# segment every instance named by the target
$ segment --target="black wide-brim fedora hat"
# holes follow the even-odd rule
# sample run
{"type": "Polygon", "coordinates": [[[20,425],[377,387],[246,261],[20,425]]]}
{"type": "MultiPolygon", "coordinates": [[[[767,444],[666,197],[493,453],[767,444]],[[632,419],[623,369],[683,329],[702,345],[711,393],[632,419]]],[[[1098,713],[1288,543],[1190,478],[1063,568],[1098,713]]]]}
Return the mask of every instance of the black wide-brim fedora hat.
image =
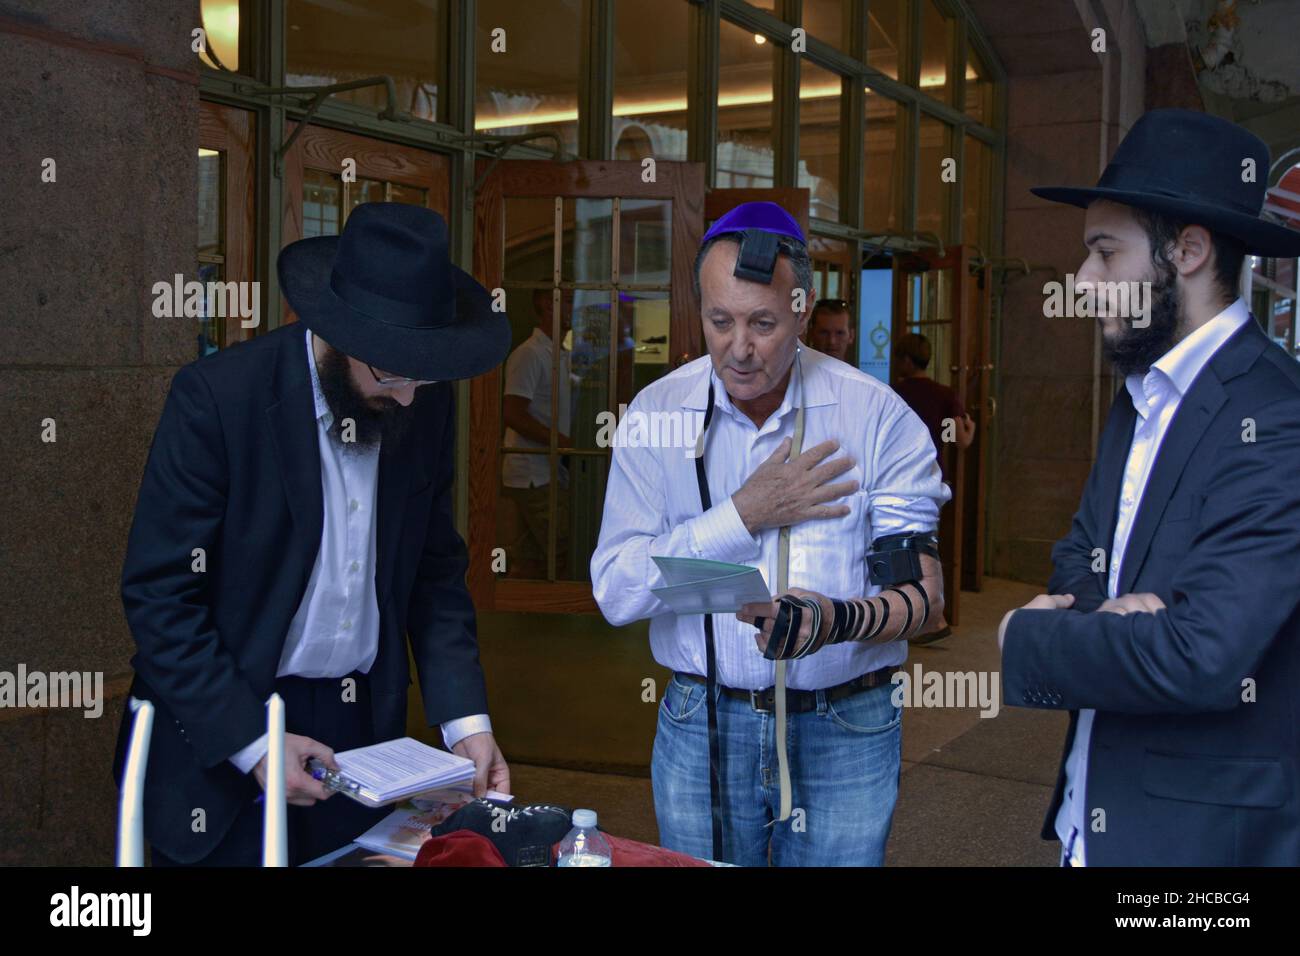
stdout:
{"type": "Polygon", "coordinates": [[[1236,124],[1205,113],[1178,109],[1159,109],[1141,115],[1124,138],[1095,187],[1034,187],[1030,191],[1041,198],[1082,207],[1100,199],[1160,212],[1240,240],[1251,254],[1274,257],[1300,256],[1300,232],[1259,217],[1267,189],[1270,153],[1262,140],[1236,124]]]}
{"type": "Polygon", "coordinates": [[[442,217],[432,210],[407,203],[363,203],[352,210],[340,235],[306,238],[283,248],[276,262],[281,289],[301,322],[335,348],[386,373],[422,380],[451,380],[474,377],[502,364],[509,350],[512,338],[506,314],[492,310],[489,291],[448,259],[448,228],[442,217]]]}

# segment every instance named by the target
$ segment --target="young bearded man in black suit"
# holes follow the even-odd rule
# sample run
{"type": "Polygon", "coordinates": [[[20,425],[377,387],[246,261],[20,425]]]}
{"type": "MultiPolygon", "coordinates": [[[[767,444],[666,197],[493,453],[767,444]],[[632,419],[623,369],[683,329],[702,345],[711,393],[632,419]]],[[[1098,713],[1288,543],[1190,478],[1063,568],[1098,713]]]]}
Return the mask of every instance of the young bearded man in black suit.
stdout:
{"type": "MultiPolygon", "coordinates": [[[[132,694],[156,707],[144,795],[144,822],[155,865],[257,865],[262,851],[262,790],[266,783],[266,700],[274,690],[285,700],[285,753],[290,859],[295,865],[346,844],[387,813],[335,798],[303,769],[311,756],[335,768],[334,752],[405,735],[409,685],[408,636],[429,724],[440,724],[446,745],[476,763],[475,790],[509,790],[509,772],[492,734],[478,654],[474,609],[465,586],[466,548],[453,523],[454,380],[481,374],[503,361],[511,339],[505,314],[492,312],[488,293],[448,260],[446,225],[432,210],[378,202],[355,208],[340,236],[310,238],[285,247],[277,263],[282,290],[300,320],[182,368],[174,379],[148,456],[122,574],[122,598],[137,648],[132,694]]],[[[120,781],[131,716],[129,708],[120,731],[114,773],[120,781]]]]}
{"type": "Polygon", "coordinates": [[[1100,321],[1106,353],[1125,380],[1114,401],[1070,532],[1055,547],[1050,592],[1005,615],[1000,629],[1005,699],[1012,705],[1069,710],[1071,718],[1058,780],[1041,835],[1062,841],[1062,865],[1295,865],[1300,862],[1300,732],[1300,365],[1264,334],[1237,292],[1244,255],[1300,255],[1300,234],[1260,218],[1269,166],[1268,149],[1255,136],[1229,122],[1190,111],[1160,109],[1138,119],[1095,188],[1040,188],[1032,191],[1045,198],[1085,207],[1085,258],[1075,286],[1111,306],[1100,321]],[[1141,315],[1116,314],[1118,283],[1150,282],[1149,308],[1141,315]]]}

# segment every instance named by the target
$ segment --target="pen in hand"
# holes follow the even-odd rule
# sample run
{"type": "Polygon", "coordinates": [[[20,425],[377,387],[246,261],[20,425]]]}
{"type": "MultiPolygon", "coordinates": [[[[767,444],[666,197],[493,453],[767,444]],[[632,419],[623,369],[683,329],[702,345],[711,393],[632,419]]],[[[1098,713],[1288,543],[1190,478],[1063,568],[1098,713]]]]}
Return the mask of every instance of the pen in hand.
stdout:
{"type": "MultiPolygon", "coordinates": [[[[328,767],[318,758],[313,757],[308,759],[304,768],[311,777],[321,783],[327,790],[351,794],[355,794],[360,791],[361,785],[339,771],[334,770],[328,767]]],[[[258,794],[254,802],[259,804],[264,802],[265,792],[258,794]]]]}

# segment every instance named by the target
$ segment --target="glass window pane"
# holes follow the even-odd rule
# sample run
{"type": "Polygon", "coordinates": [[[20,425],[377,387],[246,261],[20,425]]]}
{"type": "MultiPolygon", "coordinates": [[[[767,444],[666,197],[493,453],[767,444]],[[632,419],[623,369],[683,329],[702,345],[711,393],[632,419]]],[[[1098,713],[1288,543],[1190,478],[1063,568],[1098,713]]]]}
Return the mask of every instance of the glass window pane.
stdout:
{"type": "Polygon", "coordinates": [[[512,283],[544,283],[549,287],[554,279],[554,239],[555,199],[547,197],[506,197],[504,215],[504,276],[508,289],[507,311],[512,312],[514,307],[512,283]]]}
{"type": "Polygon", "coordinates": [[[819,67],[805,59],[801,59],[800,82],[800,116],[798,185],[810,189],[810,216],[839,221],[839,184],[841,79],[839,75],[819,67]]]}
{"type": "Polygon", "coordinates": [[[847,0],[803,0],[802,11],[803,24],[808,34],[846,53],[850,52],[848,31],[846,25],[852,4],[847,0]]]}
{"type": "Polygon", "coordinates": [[[501,490],[496,518],[498,535],[507,554],[505,576],[537,580],[589,580],[590,557],[596,545],[609,466],[610,412],[616,417],[642,387],[670,371],[671,201],[628,198],[561,198],[561,284],[579,282],[595,288],[556,288],[552,280],[556,198],[505,198],[505,272],[513,346],[502,377],[501,490]],[[552,457],[548,442],[554,434],[558,452],[552,457]]]}
{"type": "Polygon", "coordinates": [[[427,206],[427,189],[407,186],[391,182],[388,201],[423,206],[427,206]]]}
{"type": "Polygon", "coordinates": [[[949,242],[949,190],[953,185],[943,181],[944,160],[952,157],[949,127],[941,121],[922,113],[919,132],[919,163],[917,179],[917,232],[934,232],[945,243],[949,242]]]}
{"type": "MultiPolygon", "coordinates": [[[[567,293],[572,303],[572,331],[568,339],[574,398],[571,435],[574,447],[596,451],[600,446],[597,441],[601,413],[611,408],[609,397],[612,323],[611,314],[615,292],[611,289],[598,290],[573,290],[567,293]]],[[[623,342],[627,337],[621,330],[618,336],[617,372],[619,379],[630,378],[631,362],[630,347],[623,342]]]]}
{"type": "Polygon", "coordinates": [[[965,113],[988,126],[992,121],[992,84],[987,70],[972,45],[968,45],[966,56],[966,71],[965,75],[966,91],[965,113]]]}
{"type": "Polygon", "coordinates": [[[613,120],[614,159],[638,160],[651,156],[662,159],[683,161],[687,159],[687,63],[689,6],[684,3],[621,3],[615,5],[613,120]]]}
{"type": "MultiPolygon", "coordinates": [[[[447,59],[445,48],[446,0],[369,0],[364,4],[315,2],[311,0],[286,0],[286,85],[299,86],[328,85],[380,75],[389,75],[395,80],[397,108],[423,120],[444,120],[447,59]]],[[[387,106],[387,93],[383,84],[336,94],[330,97],[379,111],[387,106]]]]}
{"type": "Polygon", "coordinates": [[[564,199],[563,206],[563,226],[561,264],[561,279],[567,281],[611,283],[612,279],[612,228],[613,204],[611,199],[580,199],[564,199]]]}
{"type": "Polygon", "coordinates": [[[950,270],[935,269],[911,275],[907,284],[907,307],[905,331],[925,335],[931,346],[931,360],[927,370],[931,378],[942,384],[952,386],[953,382],[952,326],[953,322],[952,284],[950,270]]]}
{"type": "MultiPolygon", "coordinates": [[[[197,358],[219,350],[225,339],[225,319],[214,310],[205,291],[201,305],[201,313],[198,320],[197,347],[197,358]]],[[[224,264],[199,260],[196,265],[195,278],[207,291],[209,282],[223,282],[225,277],[224,264]]]]}
{"type": "Polygon", "coordinates": [[[772,131],[773,85],[776,49],[766,39],[723,20],[720,30],[718,137],[716,149],[716,187],[771,187],[774,183],[774,161],[772,131]]]}
{"type": "Polygon", "coordinates": [[[953,42],[953,22],[939,11],[933,0],[923,0],[921,39],[920,88],[929,95],[945,102],[950,102],[950,85],[948,81],[948,68],[953,42]]]}
{"type": "Polygon", "coordinates": [[[622,199],[620,214],[621,232],[619,272],[621,284],[652,284],[666,286],[671,282],[671,224],[672,204],[667,200],[622,199]]]}
{"type": "MultiPolygon", "coordinates": [[[[577,138],[580,4],[569,0],[531,0],[527,4],[514,0],[479,0],[476,54],[476,131],[501,135],[514,135],[542,131],[557,133],[566,152],[577,154],[577,138]]],[[[536,144],[545,148],[549,142],[540,139],[536,144]]]]}
{"type": "MultiPolygon", "coordinates": [[[[627,378],[627,388],[620,387],[620,403],[627,403],[643,388],[671,371],[670,314],[670,293],[666,292],[637,292],[631,295],[623,294],[621,298],[621,311],[619,348],[620,360],[629,351],[634,352],[633,365],[627,378]]],[[[626,370],[621,365],[620,375],[626,370]]]]}
{"type": "Polygon", "coordinates": [[[905,112],[899,103],[882,95],[868,90],[865,97],[864,172],[864,225],[866,229],[892,233],[900,230],[902,202],[902,167],[898,160],[899,145],[902,141],[902,135],[905,112]]]}
{"type": "Polygon", "coordinates": [[[900,56],[900,9],[902,0],[870,0],[868,6],[867,64],[897,81],[900,56]]]}
{"type": "Polygon", "coordinates": [[[383,202],[385,198],[385,184],[381,181],[358,178],[356,182],[346,184],[348,200],[348,216],[359,204],[371,202],[383,202]]]}
{"type": "Polygon", "coordinates": [[[991,164],[989,147],[973,137],[965,136],[963,163],[965,167],[961,175],[963,202],[962,241],[979,247],[988,254],[987,233],[991,200],[990,179],[991,164]]]}
{"type": "Polygon", "coordinates": [[[304,170],[303,189],[303,238],[327,235],[336,235],[340,232],[342,203],[342,185],[340,176],[323,171],[309,168],[304,170]]]}
{"type": "Polygon", "coordinates": [[[198,251],[199,255],[219,256],[224,254],[223,191],[223,155],[219,151],[201,148],[198,152],[198,251]]]}

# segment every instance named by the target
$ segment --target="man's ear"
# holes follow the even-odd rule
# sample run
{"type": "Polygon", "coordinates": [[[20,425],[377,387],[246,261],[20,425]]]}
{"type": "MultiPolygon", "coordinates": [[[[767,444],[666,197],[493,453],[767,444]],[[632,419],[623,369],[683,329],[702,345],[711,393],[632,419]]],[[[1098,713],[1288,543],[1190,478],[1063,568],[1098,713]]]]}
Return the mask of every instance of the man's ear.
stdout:
{"type": "Polygon", "coordinates": [[[1210,263],[1213,251],[1213,245],[1209,231],[1202,226],[1193,224],[1183,228],[1175,242],[1171,260],[1179,275],[1188,277],[1210,263]]]}

